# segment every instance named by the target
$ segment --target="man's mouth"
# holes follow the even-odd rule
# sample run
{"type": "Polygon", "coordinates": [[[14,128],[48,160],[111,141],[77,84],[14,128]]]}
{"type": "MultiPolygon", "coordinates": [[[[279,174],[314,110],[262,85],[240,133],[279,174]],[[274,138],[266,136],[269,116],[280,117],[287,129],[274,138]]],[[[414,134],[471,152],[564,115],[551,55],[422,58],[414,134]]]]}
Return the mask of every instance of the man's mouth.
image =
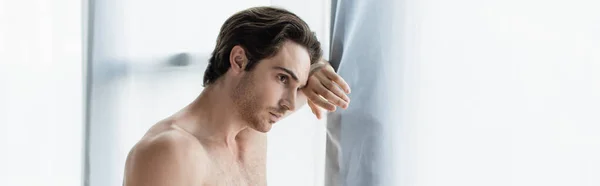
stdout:
{"type": "Polygon", "coordinates": [[[282,116],[282,114],[278,114],[271,112],[270,111],[271,116],[271,120],[272,122],[276,122],[279,121],[282,116]]]}

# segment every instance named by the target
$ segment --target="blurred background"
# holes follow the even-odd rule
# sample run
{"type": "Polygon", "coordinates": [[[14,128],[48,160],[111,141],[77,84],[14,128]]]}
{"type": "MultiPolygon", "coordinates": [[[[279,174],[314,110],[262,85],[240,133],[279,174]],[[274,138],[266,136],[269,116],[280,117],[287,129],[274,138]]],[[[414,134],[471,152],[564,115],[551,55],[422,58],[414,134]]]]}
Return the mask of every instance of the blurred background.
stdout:
{"type": "MultiPolygon", "coordinates": [[[[390,111],[404,117],[390,125],[401,125],[389,148],[396,149],[393,175],[398,179],[388,185],[442,186],[453,185],[545,185],[600,186],[600,10],[600,2],[593,0],[548,1],[536,0],[463,0],[453,1],[431,0],[401,0],[394,4],[398,11],[389,21],[398,35],[392,42],[402,56],[394,61],[399,75],[394,86],[403,104],[400,109],[390,111]]],[[[323,45],[326,60],[329,52],[331,4],[330,0],[200,0],[101,0],[0,0],[0,186],[73,185],[98,186],[121,185],[125,158],[130,149],[151,125],[175,112],[193,100],[202,90],[202,77],[221,25],[228,17],[238,11],[255,6],[276,6],[288,9],[303,18],[315,32],[323,45]]],[[[305,106],[275,126],[268,136],[267,179],[269,185],[324,186],[325,146],[325,120],[317,120],[305,106]]]]}
{"type": "MultiPolygon", "coordinates": [[[[121,185],[125,159],[129,151],[150,126],[176,112],[197,97],[202,89],[202,80],[209,56],[215,45],[219,29],[227,18],[237,12],[253,6],[279,6],[294,12],[307,22],[327,49],[328,44],[330,3],[326,1],[252,0],[203,1],[191,0],[151,1],[143,0],[104,0],[100,1],[62,0],[55,1],[37,0],[22,1],[2,0],[0,6],[0,62],[0,137],[0,185],[80,185],[84,183],[91,186],[121,185]]],[[[325,153],[325,133],[324,120],[318,121],[307,107],[283,121],[269,133],[268,148],[268,181],[270,185],[323,185],[325,153]]]]}

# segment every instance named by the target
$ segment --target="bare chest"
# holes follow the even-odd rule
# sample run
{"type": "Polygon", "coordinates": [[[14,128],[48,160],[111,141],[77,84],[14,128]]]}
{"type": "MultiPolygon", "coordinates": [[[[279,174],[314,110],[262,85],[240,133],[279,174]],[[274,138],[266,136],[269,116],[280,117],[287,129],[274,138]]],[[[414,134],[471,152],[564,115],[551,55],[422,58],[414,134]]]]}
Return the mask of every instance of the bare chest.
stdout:
{"type": "Polygon", "coordinates": [[[241,186],[255,186],[266,185],[266,162],[264,161],[264,157],[257,157],[254,155],[250,154],[240,158],[233,158],[230,156],[213,156],[211,161],[207,166],[208,173],[207,177],[208,185],[241,186]]]}

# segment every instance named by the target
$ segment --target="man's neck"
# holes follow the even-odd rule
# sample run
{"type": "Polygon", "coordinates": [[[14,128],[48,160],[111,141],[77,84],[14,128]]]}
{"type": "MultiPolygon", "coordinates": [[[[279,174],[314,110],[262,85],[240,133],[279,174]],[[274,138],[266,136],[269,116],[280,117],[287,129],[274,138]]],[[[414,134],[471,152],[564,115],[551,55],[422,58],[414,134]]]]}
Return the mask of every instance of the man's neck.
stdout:
{"type": "Polygon", "coordinates": [[[206,87],[198,97],[189,105],[180,112],[175,115],[174,119],[181,121],[179,126],[196,137],[199,141],[219,146],[225,146],[234,151],[238,149],[237,145],[236,138],[241,131],[247,129],[248,124],[241,119],[228,92],[228,87],[221,83],[216,83],[206,87]]]}

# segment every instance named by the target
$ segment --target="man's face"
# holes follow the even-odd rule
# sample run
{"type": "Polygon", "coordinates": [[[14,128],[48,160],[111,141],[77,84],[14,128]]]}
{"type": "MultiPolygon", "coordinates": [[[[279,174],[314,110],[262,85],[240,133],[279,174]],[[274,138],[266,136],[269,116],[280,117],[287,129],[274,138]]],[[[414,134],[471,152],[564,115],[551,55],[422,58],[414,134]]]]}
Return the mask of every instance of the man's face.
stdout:
{"type": "Polygon", "coordinates": [[[310,68],[310,59],[307,50],[303,47],[293,42],[287,41],[280,48],[278,52],[275,56],[261,60],[251,71],[244,71],[241,79],[235,88],[232,97],[238,109],[243,120],[249,123],[251,128],[261,132],[267,132],[271,129],[271,125],[295,111],[306,99],[300,90],[306,84],[310,68]]]}

